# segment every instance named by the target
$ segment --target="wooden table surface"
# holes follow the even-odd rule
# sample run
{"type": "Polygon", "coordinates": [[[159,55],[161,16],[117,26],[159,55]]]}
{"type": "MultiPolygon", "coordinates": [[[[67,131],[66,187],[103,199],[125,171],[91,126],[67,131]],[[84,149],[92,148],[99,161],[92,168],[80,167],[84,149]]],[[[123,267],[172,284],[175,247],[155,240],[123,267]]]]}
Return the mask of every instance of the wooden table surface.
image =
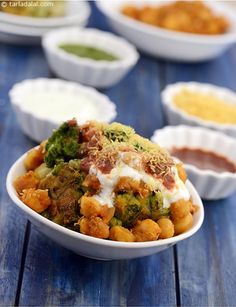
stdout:
{"type": "MultiPolygon", "coordinates": [[[[40,233],[13,204],[7,194],[5,187],[6,174],[11,164],[22,154],[34,145],[21,131],[9,103],[8,92],[13,84],[27,78],[51,77],[47,63],[40,47],[12,46],[0,43],[0,181],[0,306],[18,305],[23,306],[161,306],[236,306],[236,194],[225,200],[205,202],[205,221],[200,231],[191,238],[158,254],[141,259],[105,262],[88,259],[77,255],[59,246],[40,233]]],[[[104,91],[117,105],[118,115],[117,120],[134,127],[138,133],[150,138],[155,129],[162,127],[165,123],[160,102],[160,92],[166,84],[181,81],[193,81],[208,82],[236,90],[236,48],[232,48],[226,54],[211,62],[192,65],[166,62],[142,55],[138,64],[130,74],[116,86],[104,91]]],[[[103,17],[93,8],[90,26],[110,30],[103,17]]]]}

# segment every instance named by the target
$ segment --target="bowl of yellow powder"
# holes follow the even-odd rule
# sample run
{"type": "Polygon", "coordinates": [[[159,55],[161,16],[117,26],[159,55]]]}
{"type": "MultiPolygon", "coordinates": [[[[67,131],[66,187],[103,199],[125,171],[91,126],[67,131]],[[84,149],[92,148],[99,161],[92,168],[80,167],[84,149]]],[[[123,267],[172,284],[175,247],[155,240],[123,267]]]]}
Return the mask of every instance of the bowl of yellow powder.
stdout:
{"type": "Polygon", "coordinates": [[[162,101],[167,119],[169,125],[174,125],[185,124],[195,126],[202,126],[223,132],[231,136],[236,137],[236,93],[228,89],[209,84],[193,82],[181,82],[169,85],[162,91],[162,101]]]}

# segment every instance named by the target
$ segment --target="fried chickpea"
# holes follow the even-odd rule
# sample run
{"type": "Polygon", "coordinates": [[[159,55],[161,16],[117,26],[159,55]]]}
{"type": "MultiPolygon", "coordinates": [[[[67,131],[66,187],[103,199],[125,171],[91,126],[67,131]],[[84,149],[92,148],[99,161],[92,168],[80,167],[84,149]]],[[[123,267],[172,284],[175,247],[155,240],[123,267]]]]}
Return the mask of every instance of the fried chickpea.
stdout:
{"type": "Polygon", "coordinates": [[[113,217],[115,213],[115,207],[113,207],[109,208],[107,205],[103,205],[101,209],[100,215],[105,223],[109,223],[110,221],[113,217]]]}
{"type": "Polygon", "coordinates": [[[101,186],[99,181],[97,177],[94,175],[88,174],[85,178],[82,184],[85,187],[90,189],[95,192],[98,192],[96,191],[100,190],[100,186],[101,186]]]}
{"type": "Polygon", "coordinates": [[[156,11],[149,8],[145,8],[144,10],[140,12],[140,16],[139,20],[145,23],[153,25],[157,25],[157,13],[156,11]]]}
{"type": "Polygon", "coordinates": [[[192,214],[196,213],[199,209],[200,208],[196,205],[194,205],[191,201],[191,205],[190,212],[192,214]]]}
{"type": "Polygon", "coordinates": [[[138,19],[139,14],[139,10],[136,7],[127,5],[128,6],[124,6],[122,9],[122,13],[125,15],[135,19],[138,19]]]}
{"type": "Polygon", "coordinates": [[[132,233],[134,234],[136,242],[152,241],[157,240],[161,232],[161,228],[159,227],[157,223],[150,219],[146,219],[142,221],[138,221],[135,226],[132,230],[132,233]]]}
{"type": "Polygon", "coordinates": [[[103,238],[105,239],[109,237],[109,226],[106,224],[104,222],[100,217],[92,217],[88,218],[81,218],[79,221],[80,228],[80,232],[87,235],[99,238],[103,238]]]}
{"type": "Polygon", "coordinates": [[[174,233],[174,226],[172,222],[169,218],[162,218],[158,220],[157,223],[159,226],[161,230],[161,232],[159,236],[160,239],[164,239],[168,238],[173,237],[174,233]]]}
{"type": "Polygon", "coordinates": [[[31,188],[29,189],[23,190],[21,197],[20,197],[23,202],[29,207],[38,213],[41,213],[47,209],[51,204],[51,200],[48,195],[48,191],[47,190],[43,190],[31,188]]]}
{"type": "Polygon", "coordinates": [[[184,218],[180,219],[175,222],[174,223],[175,235],[181,234],[182,233],[186,231],[192,227],[193,222],[193,218],[191,213],[188,213],[184,218]]]}
{"type": "Polygon", "coordinates": [[[110,229],[109,239],[116,241],[130,242],[134,242],[135,241],[135,237],[132,233],[132,232],[125,228],[121,226],[115,226],[110,229]]]}
{"type": "Polygon", "coordinates": [[[25,174],[16,178],[16,179],[14,182],[14,186],[17,192],[20,193],[25,189],[33,188],[37,188],[39,183],[39,181],[35,175],[33,171],[30,171],[25,174]]]}
{"type": "Polygon", "coordinates": [[[115,211],[115,209],[114,207],[110,208],[106,205],[104,205],[102,206],[94,197],[82,196],[80,206],[80,214],[86,217],[90,217],[94,216],[94,217],[98,216],[102,218],[105,223],[109,223],[109,222],[114,215],[115,211]]]}
{"type": "Polygon", "coordinates": [[[81,198],[80,205],[80,214],[86,217],[98,216],[100,214],[101,210],[101,206],[100,204],[95,198],[86,196],[82,196],[81,198]]]}
{"type": "Polygon", "coordinates": [[[186,201],[183,199],[180,200],[171,204],[170,209],[171,217],[172,221],[176,221],[183,218],[184,217],[188,214],[190,213],[191,206],[191,202],[190,201],[186,201]]]}
{"type": "Polygon", "coordinates": [[[24,161],[24,163],[26,170],[33,170],[37,168],[37,167],[43,163],[43,156],[41,148],[40,147],[36,149],[34,149],[28,152],[26,157],[24,161]]]}
{"type": "Polygon", "coordinates": [[[185,171],[184,167],[182,163],[179,163],[176,165],[179,178],[185,183],[187,179],[187,175],[185,171]]]}

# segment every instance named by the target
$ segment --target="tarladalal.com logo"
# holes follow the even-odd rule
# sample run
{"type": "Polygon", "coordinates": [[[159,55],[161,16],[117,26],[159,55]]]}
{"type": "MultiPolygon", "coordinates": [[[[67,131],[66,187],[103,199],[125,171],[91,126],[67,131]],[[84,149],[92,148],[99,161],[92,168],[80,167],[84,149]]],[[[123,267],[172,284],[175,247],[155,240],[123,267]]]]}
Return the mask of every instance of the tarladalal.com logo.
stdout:
{"type": "Polygon", "coordinates": [[[1,4],[2,7],[5,8],[9,5],[8,4],[6,1],[2,1],[1,4]]]}
{"type": "Polygon", "coordinates": [[[52,7],[54,5],[54,1],[0,1],[0,4],[2,8],[11,7],[45,7],[52,7]]]}

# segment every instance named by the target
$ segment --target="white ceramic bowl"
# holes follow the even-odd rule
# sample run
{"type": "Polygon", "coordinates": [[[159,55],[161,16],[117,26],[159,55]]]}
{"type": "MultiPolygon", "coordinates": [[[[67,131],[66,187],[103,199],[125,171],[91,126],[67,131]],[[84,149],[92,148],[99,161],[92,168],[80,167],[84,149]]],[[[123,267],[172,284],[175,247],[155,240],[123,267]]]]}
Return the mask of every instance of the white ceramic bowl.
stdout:
{"type": "MultiPolygon", "coordinates": [[[[120,13],[120,8],[126,4],[131,4],[137,6],[141,6],[148,5],[157,6],[157,2],[150,0],[143,1],[135,0],[131,1],[123,0],[101,0],[96,2],[98,7],[101,11],[108,19],[112,27],[120,34],[125,37],[141,50],[151,55],[167,59],[188,62],[197,62],[214,58],[222,53],[234,43],[236,42],[236,9],[225,2],[211,1],[206,1],[208,6],[218,13],[223,14],[230,21],[231,25],[230,31],[228,33],[220,35],[200,35],[171,31],[149,25],[135,20],[120,13]]],[[[168,2],[174,2],[169,0],[162,1],[158,1],[158,5],[168,2]]]]}
{"type": "Polygon", "coordinates": [[[194,82],[178,82],[180,83],[170,84],[164,89],[161,94],[162,101],[164,108],[165,113],[167,118],[168,124],[172,125],[176,125],[183,124],[195,126],[201,126],[219,131],[228,134],[229,136],[236,137],[236,125],[228,124],[219,124],[215,122],[204,120],[195,116],[190,115],[183,111],[179,108],[174,105],[173,100],[174,96],[181,91],[183,87],[188,89],[194,91],[205,94],[211,94],[220,98],[228,102],[232,103],[236,105],[236,93],[226,88],[219,87],[211,84],[207,84],[194,82]]]}
{"type": "Polygon", "coordinates": [[[91,11],[88,3],[83,1],[67,1],[67,12],[66,16],[62,17],[44,18],[40,18],[24,17],[0,12],[0,41],[2,42],[18,44],[39,44],[41,41],[41,37],[47,32],[53,29],[64,26],[78,26],[82,27],[86,25],[91,11]]]}
{"type": "MultiPolygon", "coordinates": [[[[168,149],[173,147],[180,148],[184,147],[201,149],[213,152],[227,158],[236,164],[236,140],[221,133],[203,128],[199,127],[192,127],[181,125],[179,126],[168,126],[162,129],[156,130],[152,138],[152,141],[168,149]]],[[[184,164],[189,178],[196,188],[200,196],[205,199],[218,199],[227,197],[231,194],[236,191],[236,173],[224,172],[220,173],[210,170],[202,170],[190,164],[184,164]]]]}
{"type": "Polygon", "coordinates": [[[42,44],[50,67],[53,72],[60,77],[73,81],[79,82],[88,85],[101,88],[109,87],[120,81],[130,70],[134,66],[138,60],[139,56],[136,50],[133,46],[123,39],[110,33],[94,29],[65,28],[53,31],[46,34],[43,39],[42,44]],[[99,48],[117,56],[119,59],[115,61],[98,61],[87,58],[81,58],[75,55],[69,53],[58,47],[62,43],[79,43],[99,48]]]}
{"type": "Polygon", "coordinates": [[[161,251],[193,235],[201,227],[204,217],[204,212],[203,205],[199,196],[190,182],[187,182],[187,187],[192,197],[195,204],[199,206],[199,210],[194,215],[194,222],[192,228],[186,232],[177,236],[167,239],[148,242],[133,242],[131,243],[111,241],[87,236],[65,228],[45,218],[28,207],[20,200],[13,186],[13,182],[17,176],[25,173],[24,162],[25,154],[16,161],[9,171],[7,178],[7,190],[12,200],[22,211],[31,222],[43,233],[61,245],[73,251],[78,254],[91,258],[104,260],[127,259],[140,257],[150,255],[161,251]]]}
{"type": "MultiPolygon", "coordinates": [[[[48,138],[51,134],[53,129],[57,128],[61,123],[74,117],[76,118],[80,124],[88,120],[96,120],[106,122],[113,121],[117,114],[115,104],[105,95],[100,93],[92,88],[81,85],[77,83],[70,82],[57,79],[37,78],[39,79],[29,79],[14,85],[9,94],[11,103],[19,123],[24,133],[34,140],[40,142],[43,140],[48,138]],[[79,115],[81,106],[79,106],[78,110],[74,112],[71,118],[67,118],[68,114],[67,112],[60,114],[60,120],[55,118],[54,114],[48,114],[47,117],[41,116],[37,113],[36,109],[33,113],[28,107],[24,105],[26,98],[33,93],[55,93],[65,95],[71,95],[80,97],[81,95],[93,103],[97,110],[96,114],[85,114],[81,122],[79,115]]],[[[44,107],[43,102],[38,106],[47,108],[47,104],[44,107]]],[[[66,99],[64,105],[65,103],[65,109],[66,107],[66,99]]],[[[56,111],[56,103],[55,105],[55,113],[56,111]]],[[[55,104],[55,101],[51,102],[55,104]]],[[[60,104],[60,101],[56,102],[60,104]]]]}
{"type": "Polygon", "coordinates": [[[65,15],[56,17],[49,17],[45,18],[25,16],[16,15],[3,12],[0,12],[0,21],[9,24],[20,26],[27,26],[35,28],[53,28],[67,26],[77,24],[77,25],[84,24],[88,18],[90,14],[91,10],[89,4],[85,1],[65,1],[65,15]]]}

